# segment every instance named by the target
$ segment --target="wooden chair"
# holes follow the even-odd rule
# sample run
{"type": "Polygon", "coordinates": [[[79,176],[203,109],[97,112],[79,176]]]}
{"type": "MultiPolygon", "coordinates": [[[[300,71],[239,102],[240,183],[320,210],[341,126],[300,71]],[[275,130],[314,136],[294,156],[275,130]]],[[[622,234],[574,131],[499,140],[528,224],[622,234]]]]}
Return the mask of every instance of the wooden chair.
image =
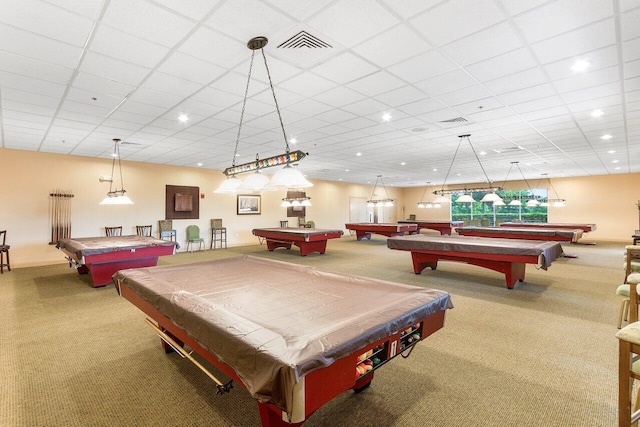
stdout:
{"type": "Polygon", "coordinates": [[[0,274],[3,274],[5,265],[9,271],[11,271],[10,264],[9,253],[10,245],[6,245],[6,230],[2,230],[0,233],[0,274]],[[4,261],[4,256],[6,253],[6,264],[4,261]]]}
{"type": "Polygon", "coordinates": [[[215,249],[217,242],[220,242],[220,249],[224,243],[225,250],[227,247],[227,240],[226,227],[223,227],[223,219],[211,219],[211,240],[210,249],[215,249]]]}
{"type": "Polygon", "coordinates": [[[410,214],[409,216],[409,220],[416,220],[416,215],[414,214],[410,214]]]}
{"type": "Polygon", "coordinates": [[[287,228],[288,226],[288,220],[281,220],[280,223],[280,228],[287,228]]]}
{"type": "Polygon", "coordinates": [[[172,220],[159,220],[159,238],[164,239],[168,237],[170,241],[177,241],[177,233],[175,229],[173,229],[172,220]]]}
{"type": "MultiPolygon", "coordinates": [[[[638,318],[638,306],[632,308],[630,304],[631,289],[636,289],[637,294],[637,285],[640,284],[640,247],[633,245],[629,245],[625,247],[624,266],[624,283],[616,288],[616,294],[623,297],[619,312],[617,328],[620,329],[623,321],[630,319],[635,322],[638,318]],[[630,310],[634,310],[632,313],[630,310]]],[[[636,297],[636,302],[639,300],[636,297]]]]}
{"type": "Polygon", "coordinates": [[[640,402],[640,391],[636,396],[635,404],[632,405],[632,397],[634,385],[634,380],[640,380],[640,365],[639,361],[640,347],[640,322],[635,322],[626,326],[616,333],[616,337],[619,341],[619,383],[618,412],[619,426],[624,427],[637,426],[637,422],[640,418],[640,410],[638,410],[640,402]]]}
{"type": "Polygon", "coordinates": [[[122,226],[118,226],[114,227],[105,227],[106,236],[121,236],[122,234],[122,226]]]}
{"type": "MultiPolygon", "coordinates": [[[[187,236],[187,252],[193,243],[199,243],[199,250],[202,250],[204,243],[204,239],[200,235],[200,228],[196,225],[189,225],[186,230],[187,236]]],[[[193,252],[193,250],[190,251],[193,252]]]]}
{"type": "Polygon", "coordinates": [[[136,234],[140,236],[152,237],[152,225],[143,225],[141,226],[137,225],[136,228],[136,234]]]}

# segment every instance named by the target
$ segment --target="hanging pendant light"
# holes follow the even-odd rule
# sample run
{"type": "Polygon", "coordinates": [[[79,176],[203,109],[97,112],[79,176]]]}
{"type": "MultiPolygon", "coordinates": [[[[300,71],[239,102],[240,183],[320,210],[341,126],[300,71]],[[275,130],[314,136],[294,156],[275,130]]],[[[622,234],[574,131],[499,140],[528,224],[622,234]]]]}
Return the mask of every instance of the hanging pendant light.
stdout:
{"type": "Polygon", "coordinates": [[[388,193],[385,185],[382,179],[382,175],[378,175],[376,182],[373,189],[371,199],[367,201],[367,207],[382,207],[387,206],[385,207],[390,207],[394,206],[393,199],[388,198],[388,193]],[[380,182],[384,190],[386,198],[384,199],[377,198],[376,189],[378,185],[378,182],[380,182]]]}
{"type": "Polygon", "coordinates": [[[268,43],[268,38],[261,36],[252,38],[246,45],[252,51],[249,70],[242,108],[235,148],[231,167],[225,169],[224,174],[232,180],[238,179],[236,175],[248,172],[259,172],[263,169],[271,167],[284,165],[283,169],[279,171],[270,179],[262,175],[258,176],[254,173],[248,176],[242,184],[224,182],[213,192],[218,193],[259,192],[264,191],[273,191],[283,188],[305,188],[313,186],[300,171],[290,165],[301,160],[308,155],[300,150],[291,152],[290,149],[269,69],[265,53],[263,49],[268,43]],[[285,153],[260,160],[256,154],[256,161],[236,166],[236,160],[242,125],[248,94],[254,58],[256,49],[261,51],[274,102],[285,144],[285,153]]]}
{"type": "Polygon", "coordinates": [[[459,135],[459,143],[454,154],[453,158],[443,182],[441,190],[437,190],[432,193],[440,196],[433,202],[438,203],[446,203],[451,201],[446,195],[463,191],[463,195],[457,198],[455,202],[469,203],[475,201],[470,194],[467,194],[467,189],[471,192],[488,191],[480,201],[483,202],[494,202],[503,199],[495,192],[503,189],[500,187],[493,187],[492,183],[489,179],[475,150],[470,140],[470,134],[466,134],[464,135],[459,135]],[[490,187],[477,188],[451,189],[444,190],[444,187],[462,142],[466,138],[490,187]]]}
{"type": "Polygon", "coordinates": [[[127,196],[124,188],[122,171],[119,148],[120,139],[113,139],[114,145],[114,150],[113,154],[111,179],[109,191],[104,199],[99,203],[103,205],[133,204],[132,200],[127,196]],[[112,189],[115,178],[114,175],[116,159],[118,160],[118,164],[120,176],[120,180],[122,189],[118,191],[117,186],[115,190],[112,189]]]}

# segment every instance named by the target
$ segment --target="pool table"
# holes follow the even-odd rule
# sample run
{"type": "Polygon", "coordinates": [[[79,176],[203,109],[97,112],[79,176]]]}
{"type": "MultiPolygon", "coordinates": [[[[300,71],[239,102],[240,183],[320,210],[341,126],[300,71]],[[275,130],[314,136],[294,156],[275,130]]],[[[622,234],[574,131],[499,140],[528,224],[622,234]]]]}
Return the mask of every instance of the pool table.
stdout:
{"type": "Polygon", "coordinates": [[[177,243],[145,236],[130,235],[126,236],[118,236],[60,239],[55,246],[65,254],[70,266],[75,265],[79,274],[91,274],[93,287],[102,287],[112,282],[111,276],[118,270],[130,268],[156,266],[159,256],[173,255],[179,247],[177,243]]]}
{"type": "Polygon", "coordinates": [[[405,233],[415,233],[418,231],[418,227],[416,223],[405,224],[399,223],[398,224],[392,223],[345,223],[345,228],[356,232],[356,236],[358,241],[365,239],[371,239],[371,234],[380,234],[388,237],[405,235],[405,233]]]}
{"type": "Polygon", "coordinates": [[[291,248],[292,244],[299,247],[301,256],[305,256],[313,252],[325,253],[328,239],[339,238],[343,235],[343,230],[299,228],[288,228],[257,228],[252,230],[252,234],[266,240],[268,250],[272,251],[278,248],[283,247],[287,249],[291,248]]]}
{"type": "Polygon", "coordinates": [[[585,233],[595,231],[597,227],[596,224],[582,223],[547,223],[533,222],[529,223],[525,222],[505,222],[500,224],[501,227],[518,227],[541,228],[548,228],[577,229],[581,229],[585,233]]]}
{"type": "Polygon", "coordinates": [[[462,221],[446,221],[424,220],[401,220],[397,223],[406,224],[417,224],[417,232],[419,233],[421,229],[432,229],[438,231],[442,235],[448,235],[452,234],[453,228],[462,227],[465,223],[462,221]]]}
{"type": "MultiPolygon", "coordinates": [[[[326,271],[316,268],[249,256],[237,257],[178,265],[171,265],[118,271],[113,278],[119,294],[136,306],[152,319],[147,321],[160,336],[165,351],[172,351],[167,342],[180,352],[184,343],[230,378],[228,382],[216,378],[203,365],[198,366],[215,381],[219,393],[233,392],[232,381],[244,388],[257,400],[262,426],[299,426],[323,405],[347,390],[362,391],[370,385],[375,371],[400,354],[407,357],[415,345],[444,326],[445,311],[453,306],[447,292],[326,271]]],[[[403,396],[388,396],[391,400],[403,396]]]]}
{"type": "Polygon", "coordinates": [[[584,232],[580,229],[556,228],[545,227],[547,228],[511,227],[482,227],[469,226],[459,228],[456,230],[459,235],[495,238],[518,239],[535,240],[554,241],[576,243],[582,236],[584,232]]]}
{"type": "Polygon", "coordinates": [[[527,240],[505,239],[451,235],[451,236],[411,235],[410,236],[392,237],[387,240],[387,245],[389,249],[411,251],[414,273],[419,274],[428,267],[435,271],[440,260],[461,262],[487,268],[504,274],[508,290],[513,288],[516,282],[524,280],[526,264],[539,264],[542,269],[546,270],[556,258],[562,256],[563,252],[561,245],[557,242],[549,241],[542,242],[527,240]]]}

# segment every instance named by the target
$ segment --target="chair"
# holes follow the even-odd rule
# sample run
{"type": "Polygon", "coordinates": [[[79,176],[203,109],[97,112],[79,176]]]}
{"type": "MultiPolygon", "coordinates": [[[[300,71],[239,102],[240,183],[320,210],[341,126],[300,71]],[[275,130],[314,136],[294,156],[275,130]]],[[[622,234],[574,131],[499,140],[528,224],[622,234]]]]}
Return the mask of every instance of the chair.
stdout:
{"type": "Polygon", "coordinates": [[[315,228],[315,222],[311,220],[310,220],[306,222],[306,228],[315,228]]]}
{"type": "MultiPolygon", "coordinates": [[[[625,297],[621,303],[618,320],[618,329],[621,328],[623,320],[628,321],[630,310],[630,299],[631,285],[636,285],[640,284],[640,247],[632,245],[630,245],[625,248],[626,249],[624,257],[624,268],[625,272],[624,283],[616,288],[616,294],[625,297]]],[[[639,308],[635,307],[635,312],[636,314],[639,308]]],[[[637,320],[637,313],[635,317],[637,320]]]]}
{"type": "Polygon", "coordinates": [[[136,234],[140,236],[152,237],[152,226],[150,225],[144,225],[142,226],[136,226],[136,234]]]}
{"type": "Polygon", "coordinates": [[[210,249],[216,249],[216,242],[220,242],[220,248],[222,248],[223,242],[226,250],[227,246],[226,227],[223,227],[222,223],[222,219],[211,219],[211,244],[210,249]]]}
{"type": "Polygon", "coordinates": [[[280,227],[283,228],[287,228],[288,226],[288,220],[281,220],[280,223],[280,227]]]}
{"type": "Polygon", "coordinates": [[[409,220],[416,220],[416,215],[414,214],[410,214],[409,216],[409,220]]]}
{"type": "Polygon", "coordinates": [[[2,230],[4,231],[0,231],[0,242],[1,240],[0,249],[0,274],[4,274],[4,267],[6,266],[9,272],[10,270],[11,272],[9,254],[10,245],[6,245],[6,230],[2,230]],[[6,252],[6,264],[4,261],[4,256],[6,252]]]}
{"type": "Polygon", "coordinates": [[[177,234],[175,229],[173,229],[172,220],[159,220],[159,238],[164,239],[168,237],[170,241],[177,241],[177,234]]]}
{"type": "MultiPolygon", "coordinates": [[[[200,228],[196,225],[189,225],[186,230],[187,236],[187,251],[189,251],[191,244],[195,243],[199,243],[199,250],[202,250],[202,246],[204,245],[204,239],[200,237],[200,228]]],[[[193,250],[190,251],[193,252],[193,250]]]]}
{"type": "Polygon", "coordinates": [[[306,221],[305,217],[298,217],[298,227],[301,228],[312,228],[309,226],[309,222],[306,221]]]}
{"type": "Polygon", "coordinates": [[[481,219],[480,221],[480,225],[483,227],[489,227],[490,225],[490,220],[488,219],[481,219]]]}
{"type": "Polygon", "coordinates": [[[106,236],[121,236],[122,234],[122,226],[118,226],[114,227],[105,227],[106,236]]]}
{"type": "Polygon", "coordinates": [[[640,380],[640,364],[638,360],[638,354],[640,354],[640,322],[636,322],[626,326],[615,334],[619,341],[619,383],[618,410],[619,426],[637,426],[637,422],[640,417],[640,410],[638,410],[640,402],[640,391],[636,396],[635,404],[632,405],[632,393],[634,384],[634,380],[640,380]]]}

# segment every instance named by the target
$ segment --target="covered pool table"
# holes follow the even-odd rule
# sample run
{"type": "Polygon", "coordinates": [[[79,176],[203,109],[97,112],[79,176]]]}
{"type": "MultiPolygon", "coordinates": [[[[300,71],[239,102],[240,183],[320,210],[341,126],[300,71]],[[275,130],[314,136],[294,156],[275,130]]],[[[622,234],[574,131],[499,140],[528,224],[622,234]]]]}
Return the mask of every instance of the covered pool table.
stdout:
{"type": "MultiPolygon", "coordinates": [[[[148,321],[157,333],[180,351],[184,343],[249,392],[258,402],[262,426],[300,426],[313,412],[346,390],[362,391],[370,385],[375,371],[400,354],[407,356],[413,346],[444,326],[445,310],[452,307],[449,294],[441,291],[325,271],[314,268],[249,256],[241,256],[204,262],[118,271],[113,277],[118,292],[154,320],[148,321]]],[[[210,375],[221,393],[230,391],[230,384],[210,375]]],[[[336,425],[347,425],[339,420],[336,425]]]]}
{"type": "Polygon", "coordinates": [[[405,235],[405,233],[416,233],[418,229],[417,224],[413,223],[407,224],[397,223],[399,224],[391,223],[345,223],[345,228],[356,232],[356,236],[358,241],[365,239],[371,239],[371,234],[380,234],[388,237],[405,235]]]}
{"type": "Polygon", "coordinates": [[[299,247],[301,256],[305,256],[313,252],[325,253],[328,239],[339,238],[343,235],[343,230],[299,228],[257,228],[252,230],[253,235],[257,236],[266,240],[268,250],[272,251],[277,248],[283,247],[287,249],[291,248],[292,244],[299,247]]]}
{"type": "Polygon", "coordinates": [[[397,223],[406,224],[417,224],[417,228],[418,234],[421,229],[430,229],[438,231],[442,235],[448,235],[452,234],[453,228],[461,227],[464,225],[464,221],[425,220],[401,220],[397,223]]]}
{"type": "Polygon", "coordinates": [[[450,235],[450,236],[410,235],[412,236],[392,237],[387,240],[387,246],[391,249],[409,251],[412,257],[414,273],[419,274],[426,268],[437,269],[438,260],[462,262],[504,273],[507,287],[512,290],[516,282],[524,280],[526,264],[539,264],[541,268],[546,270],[556,258],[562,256],[563,252],[561,245],[557,242],[547,241],[542,242],[527,240],[506,239],[450,235]]]}
{"type": "Polygon", "coordinates": [[[118,270],[130,268],[156,266],[159,256],[175,254],[178,243],[144,236],[131,235],[129,236],[117,236],[61,239],[57,242],[56,247],[68,256],[64,257],[69,261],[69,266],[75,265],[79,274],[91,273],[93,287],[101,287],[112,282],[111,276],[118,270]]]}
{"type": "Polygon", "coordinates": [[[595,231],[597,227],[596,224],[584,223],[557,223],[525,222],[505,222],[500,224],[501,227],[517,227],[540,228],[581,229],[585,233],[595,231]]]}
{"type": "Polygon", "coordinates": [[[580,229],[556,228],[545,227],[547,228],[511,227],[482,227],[469,226],[459,228],[456,230],[459,235],[495,238],[518,239],[534,240],[553,241],[576,243],[582,236],[584,232],[580,229]]]}

